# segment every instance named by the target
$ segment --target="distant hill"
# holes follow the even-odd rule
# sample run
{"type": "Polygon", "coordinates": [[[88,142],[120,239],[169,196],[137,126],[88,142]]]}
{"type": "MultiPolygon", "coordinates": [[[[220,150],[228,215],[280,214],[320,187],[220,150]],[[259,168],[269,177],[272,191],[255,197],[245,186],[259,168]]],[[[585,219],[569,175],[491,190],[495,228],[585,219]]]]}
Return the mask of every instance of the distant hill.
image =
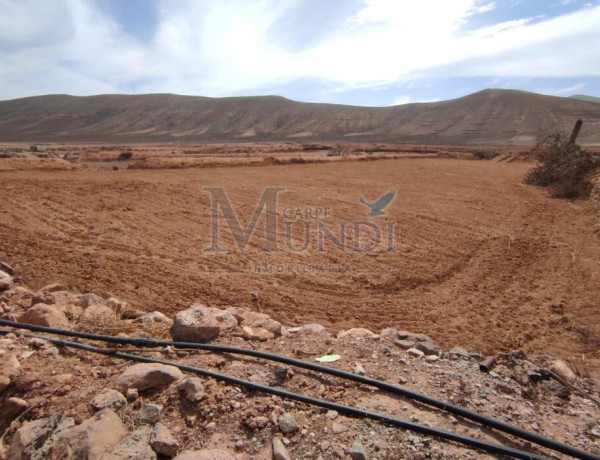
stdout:
{"type": "Polygon", "coordinates": [[[597,97],[585,95],[573,95],[569,97],[571,98],[585,101],[590,102],[600,103],[600,97],[597,97]]]}
{"type": "Polygon", "coordinates": [[[577,117],[585,120],[580,136],[582,142],[600,143],[600,104],[571,98],[561,98],[514,90],[489,89],[456,99],[438,102],[409,104],[380,108],[298,102],[275,96],[214,98],[168,94],[75,96],[51,95],[0,101],[0,141],[73,142],[97,141],[110,143],[129,142],[228,142],[261,141],[397,141],[455,143],[507,143],[524,144],[533,142],[540,129],[558,125],[569,132],[577,117]]]}

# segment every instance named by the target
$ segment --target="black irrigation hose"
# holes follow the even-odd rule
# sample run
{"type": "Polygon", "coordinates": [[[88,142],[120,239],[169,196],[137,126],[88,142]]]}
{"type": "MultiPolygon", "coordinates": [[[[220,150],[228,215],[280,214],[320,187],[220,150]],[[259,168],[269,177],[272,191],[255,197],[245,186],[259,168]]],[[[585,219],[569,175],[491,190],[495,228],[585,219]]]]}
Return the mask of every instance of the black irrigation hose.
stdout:
{"type": "MultiPolygon", "coordinates": [[[[257,391],[333,410],[346,415],[371,419],[422,434],[432,436],[479,449],[495,454],[509,456],[513,458],[532,460],[548,460],[547,457],[496,444],[424,425],[414,423],[409,421],[332,402],[280,389],[259,384],[234,377],[179,363],[120,352],[113,352],[108,356],[145,363],[157,363],[176,367],[183,371],[193,373],[257,391]]],[[[26,337],[43,339],[56,345],[74,348],[85,351],[106,355],[105,351],[99,348],[84,344],[28,334],[19,334],[26,337]]],[[[0,330],[0,335],[5,335],[11,331],[0,330]]]]}
{"type": "Polygon", "coordinates": [[[242,354],[304,368],[369,385],[391,393],[405,397],[459,416],[512,435],[573,457],[588,460],[599,460],[600,457],[579,449],[479,413],[394,385],[364,376],[295,359],[260,351],[218,345],[180,342],[162,341],[153,339],[137,338],[124,338],[43,327],[0,319],[0,325],[53,334],[107,342],[151,347],[166,346],[172,346],[176,348],[189,348],[222,353],[242,354]]]}

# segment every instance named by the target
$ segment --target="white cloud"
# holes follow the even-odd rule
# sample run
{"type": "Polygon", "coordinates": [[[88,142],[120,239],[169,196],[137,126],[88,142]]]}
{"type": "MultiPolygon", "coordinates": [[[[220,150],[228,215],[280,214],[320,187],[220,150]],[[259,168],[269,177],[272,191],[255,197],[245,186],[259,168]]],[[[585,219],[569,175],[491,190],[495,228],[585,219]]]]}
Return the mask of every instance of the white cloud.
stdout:
{"type": "Polygon", "coordinates": [[[449,75],[472,76],[600,76],[600,7],[596,6],[554,18],[534,21],[524,18],[498,23],[466,33],[460,30],[472,16],[495,9],[496,3],[473,0],[423,0],[419,2],[403,0],[369,0],[332,33],[297,52],[287,50],[273,33],[273,25],[300,0],[281,2],[274,0],[180,1],[157,0],[157,28],[152,41],[143,43],[130,37],[115,20],[89,0],[0,0],[0,99],[50,92],[89,94],[104,92],[172,92],[221,96],[283,84],[299,79],[321,80],[340,90],[384,85],[448,68],[449,75]]]}
{"type": "MultiPolygon", "coordinates": [[[[343,36],[322,45],[314,51],[318,58],[320,73],[331,80],[342,82],[351,87],[357,85],[389,83],[410,74],[427,71],[431,73],[437,69],[460,63],[453,71],[454,75],[465,76],[596,76],[600,75],[600,6],[533,23],[528,18],[510,21],[478,29],[467,35],[449,33],[462,15],[449,15],[447,27],[427,28],[417,34],[410,28],[383,28],[363,34],[359,31],[351,36],[343,36]]],[[[472,9],[463,3],[462,16],[469,13],[472,9]]]]}
{"type": "Polygon", "coordinates": [[[104,92],[116,92],[131,79],[138,78],[149,61],[147,52],[122,32],[112,19],[104,15],[90,3],[73,0],[50,0],[41,3],[33,0],[25,0],[17,3],[4,0],[2,7],[6,6],[13,16],[7,18],[2,10],[1,26],[11,22],[11,29],[0,37],[0,98],[9,98],[49,92],[80,94],[104,92]]]}
{"type": "Polygon", "coordinates": [[[39,2],[32,0],[24,0],[17,2],[10,0],[0,0],[0,43],[4,45],[27,45],[32,42],[37,42],[54,34],[53,24],[58,24],[67,18],[68,14],[64,7],[65,2],[58,0],[47,0],[43,2],[39,2]]]}
{"type": "Polygon", "coordinates": [[[412,100],[410,95],[403,95],[397,97],[393,99],[390,105],[401,105],[410,103],[412,100]]]}
{"type": "Polygon", "coordinates": [[[260,2],[253,4],[246,2],[187,2],[186,8],[175,9],[171,0],[159,3],[160,24],[154,41],[149,52],[158,58],[158,63],[153,69],[154,74],[180,87],[187,87],[217,95],[226,94],[237,89],[255,87],[262,84],[296,76],[303,72],[299,64],[293,56],[283,52],[268,38],[267,31],[282,13],[282,7],[272,2],[260,2]]]}
{"type": "Polygon", "coordinates": [[[550,91],[551,94],[555,94],[559,95],[564,94],[572,94],[580,90],[586,86],[586,84],[584,83],[578,83],[567,87],[556,90],[550,91]]]}
{"type": "Polygon", "coordinates": [[[352,19],[360,24],[371,23],[389,23],[412,29],[422,29],[426,23],[429,32],[438,33],[438,26],[445,31],[454,31],[465,19],[474,14],[490,11],[495,8],[495,2],[481,4],[476,0],[423,0],[419,1],[393,0],[365,0],[366,6],[357,13],[352,19]]]}

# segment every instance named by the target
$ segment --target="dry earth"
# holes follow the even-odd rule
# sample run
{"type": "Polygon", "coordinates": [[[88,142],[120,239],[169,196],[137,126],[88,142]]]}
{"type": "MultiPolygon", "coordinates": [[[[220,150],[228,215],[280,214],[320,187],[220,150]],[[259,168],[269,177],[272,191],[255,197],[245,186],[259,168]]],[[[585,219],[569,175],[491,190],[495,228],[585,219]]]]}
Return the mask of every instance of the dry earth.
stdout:
{"type": "MultiPolygon", "coordinates": [[[[600,247],[593,231],[594,216],[587,202],[571,202],[549,199],[544,190],[523,185],[521,179],[532,163],[423,158],[370,161],[339,161],[320,164],[267,165],[175,170],[63,171],[0,171],[0,258],[16,266],[26,284],[36,288],[57,280],[78,290],[118,296],[145,310],[159,310],[169,315],[199,301],[215,306],[250,305],[249,291],[258,292],[262,309],[288,326],[318,322],[334,331],[359,325],[377,330],[388,326],[429,334],[445,348],[460,345],[485,355],[519,348],[531,353],[552,352],[572,361],[582,373],[598,367],[600,330],[597,320],[600,307],[600,247]],[[326,241],[326,251],[263,253],[264,216],[259,221],[255,237],[244,254],[235,251],[225,227],[220,227],[226,253],[210,253],[211,221],[209,195],[202,190],[207,186],[223,186],[240,219],[247,225],[265,187],[280,186],[287,188],[279,197],[279,219],[283,220],[283,208],[331,208],[331,218],[323,223],[338,237],[340,221],[396,222],[394,237],[397,251],[368,253],[342,252],[326,241]],[[359,197],[371,202],[395,188],[396,199],[386,210],[388,216],[368,217],[359,197]],[[264,273],[264,266],[282,267],[286,273],[264,273]]],[[[295,232],[294,245],[302,243],[295,232]]]]}
{"type": "MultiPolygon", "coordinates": [[[[339,407],[334,411],[203,377],[164,364],[134,364],[117,358],[110,349],[200,368],[269,387],[361,409],[555,458],[554,453],[412,400],[329,375],[233,353],[214,353],[169,347],[143,348],[73,339],[103,349],[104,356],[50,343],[42,338],[21,337],[22,330],[2,328],[0,340],[0,459],[140,459],[209,460],[374,459],[455,459],[492,458],[488,453],[370,420],[348,417],[339,407]],[[51,423],[61,419],[59,427],[51,423]]],[[[365,329],[351,329],[334,336],[319,324],[287,329],[266,315],[237,307],[224,310],[195,306],[170,319],[157,313],[135,312],[121,300],[67,291],[55,283],[35,292],[12,283],[9,276],[0,272],[3,283],[0,306],[21,322],[128,337],[179,338],[185,331],[187,341],[205,341],[247,349],[259,350],[312,362],[319,356],[335,352],[339,359],[327,366],[376,379],[475,411],[598,455],[600,451],[600,405],[598,401],[599,379],[574,375],[565,363],[549,355],[532,358],[519,351],[498,355],[493,371],[481,373],[478,364],[482,357],[459,348],[442,351],[428,336],[387,328],[375,334],[365,329]],[[559,375],[551,378],[547,368],[559,375]]]]}

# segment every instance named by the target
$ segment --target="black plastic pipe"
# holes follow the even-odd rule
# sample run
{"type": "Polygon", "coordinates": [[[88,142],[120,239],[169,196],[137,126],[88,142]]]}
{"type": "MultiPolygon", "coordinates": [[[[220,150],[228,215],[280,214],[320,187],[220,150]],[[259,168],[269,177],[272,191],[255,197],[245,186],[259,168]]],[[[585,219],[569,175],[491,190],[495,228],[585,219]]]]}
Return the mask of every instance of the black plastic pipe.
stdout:
{"type": "Polygon", "coordinates": [[[125,338],[101,335],[82,332],[50,328],[0,319],[0,325],[59,335],[113,343],[153,347],[164,346],[171,346],[177,348],[189,348],[222,353],[241,354],[295,366],[369,385],[422,403],[512,435],[573,457],[588,460],[600,460],[600,457],[560,442],[479,413],[394,385],[364,376],[296,359],[260,351],[219,345],[164,341],[141,338],[125,338]]]}
{"type": "MultiPolygon", "coordinates": [[[[255,383],[224,374],[214,372],[188,365],[126,353],[113,352],[108,356],[144,363],[156,363],[176,367],[183,371],[200,375],[261,392],[266,393],[312,405],[334,410],[340,413],[355,417],[367,418],[402,428],[425,435],[437,437],[449,441],[453,441],[471,447],[484,450],[493,454],[504,455],[514,458],[530,460],[548,460],[547,457],[496,444],[444,430],[414,423],[409,421],[332,402],[288,391],[255,383]]],[[[29,334],[20,334],[26,337],[43,339],[53,344],[106,355],[103,349],[84,344],[29,334]]],[[[0,335],[5,335],[11,331],[0,330],[0,335]]]]}

